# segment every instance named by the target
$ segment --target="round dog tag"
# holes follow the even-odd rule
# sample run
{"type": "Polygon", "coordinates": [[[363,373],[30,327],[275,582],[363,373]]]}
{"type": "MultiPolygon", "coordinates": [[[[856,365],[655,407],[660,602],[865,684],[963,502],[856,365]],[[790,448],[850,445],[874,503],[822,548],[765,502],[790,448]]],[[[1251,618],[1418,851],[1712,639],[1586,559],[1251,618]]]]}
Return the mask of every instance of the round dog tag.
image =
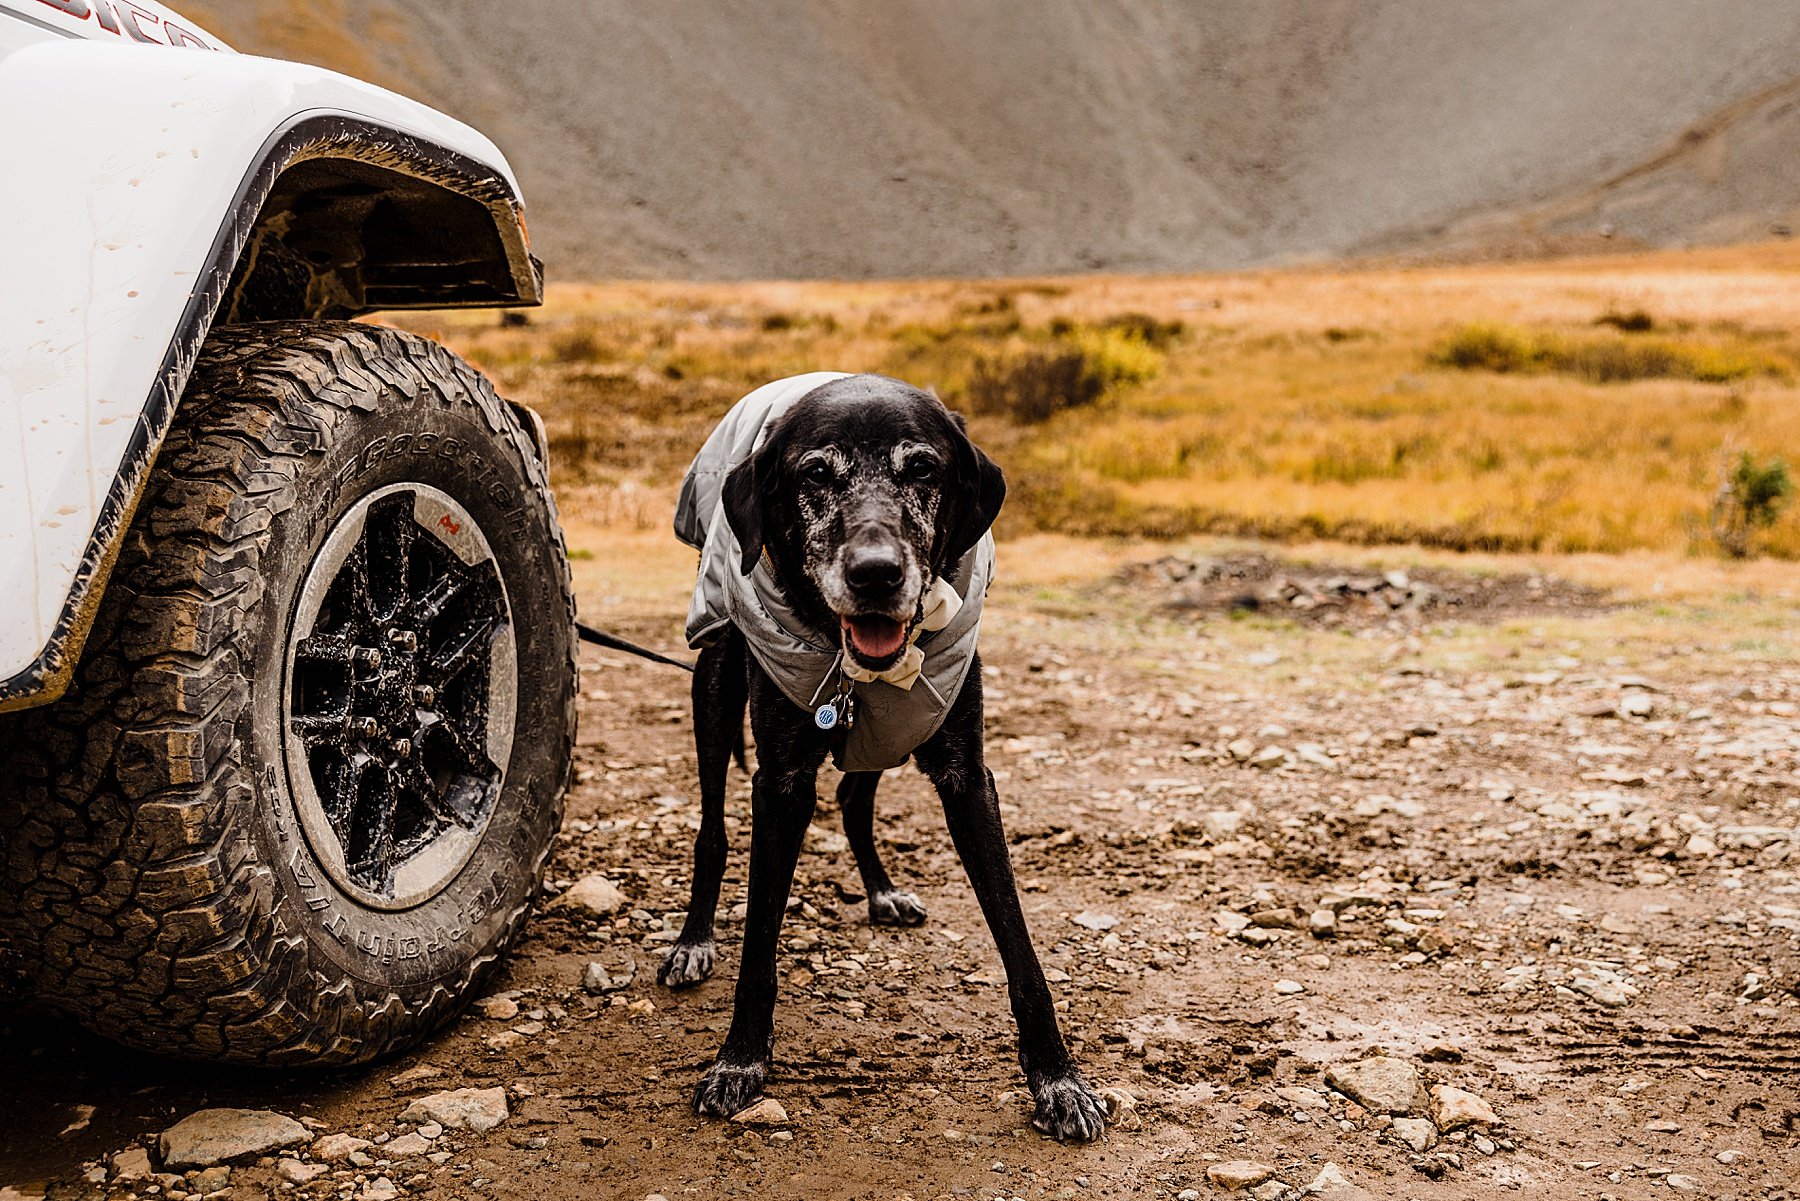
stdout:
{"type": "Polygon", "coordinates": [[[831,730],[837,725],[839,718],[838,708],[832,703],[828,702],[819,706],[815,712],[815,724],[822,730],[831,730]]]}

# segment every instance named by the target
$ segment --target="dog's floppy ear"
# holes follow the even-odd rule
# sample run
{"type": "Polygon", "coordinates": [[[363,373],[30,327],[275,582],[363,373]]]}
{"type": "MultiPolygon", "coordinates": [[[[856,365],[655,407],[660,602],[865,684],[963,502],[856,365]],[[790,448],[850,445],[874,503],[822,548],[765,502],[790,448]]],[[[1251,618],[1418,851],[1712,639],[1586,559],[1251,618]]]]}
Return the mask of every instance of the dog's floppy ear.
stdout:
{"type": "Polygon", "coordinates": [[[948,527],[947,531],[945,569],[949,570],[978,543],[994,522],[1004,501],[1006,485],[1002,470],[971,441],[962,414],[949,413],[955,464],[954,478],[949,486],[951,505],[947,506],[948,527]]]}
{"type": "Polygon", "coordinates": [[[777,423],[769,432],[762,445],[727,475],[722,492],[722,502],[727,521],[741,548],[740,572],[747,576],[753,571],[765,545],[765,532],[779,483],[780,461],[785,440],[783,423],[777,423]]]}

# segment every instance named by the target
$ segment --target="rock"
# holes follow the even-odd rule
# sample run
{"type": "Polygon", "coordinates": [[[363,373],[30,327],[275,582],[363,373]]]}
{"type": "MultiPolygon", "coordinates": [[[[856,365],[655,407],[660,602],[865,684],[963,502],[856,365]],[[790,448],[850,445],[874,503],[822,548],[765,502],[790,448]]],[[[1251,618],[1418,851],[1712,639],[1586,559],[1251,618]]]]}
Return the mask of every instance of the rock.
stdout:
{"type": "Polygon", "coordinates": [[[1207,1169],[1208,1178],[1215,1184],[1228,1191],[1237,1191],[1250,1188],[1274,1176],[1276,1170],[1272,1166],[1248,1160],[1234,1160],[1210,1165],[1207,1169]]]}
{"type": "Polygon", "coordinates": [[[1417,1153],[1426,1152],[1437,1140],[1437,1131],[1432,1121],[1421,1118],[1395,1118],[1392,1125],[1393,1132],[1400,1141],[1417,1153]]]}
{"type": "Polygon", "coordinates": [[[516,1001],[506,997],[489,997],[478,1001],[476,1007],[484,1017],[497,1020],[510,1020],[518,1016],[520,1010],[516,1001]]]}
{"type": "Polygon", "coordinates": [[[586,965],[582,979],[582,988],[590,994],[597,995],[614,993],[628,988],[634,982],[636,967],[635,960],[628,959],[623,973],[615,975],[610,973],[601,962],[591,962],[586,965]]]}
{"type": "Polygon", "coordinates": [[[1141,1128],[1141,1119],[1137,1112],[1139,1102],[1135,1095],[1126,1089],[1117,1087],[1107,1087],[1099,1090],[1099,1094],[1106,1107],[1107,1121],[1109,1128],[1126,1131],[1135,1130],[1141,1128]]]}
{"type": "Polygon", "coordinates": [[[1248,739],[1236,739],[1226,745],[1227,752],[1238,762],[1248,762],[1256,752],[1256,744],[1248,739]]]}
{"type": "Polygon", "coordinates": [[[1625,694],[1617,704],[1617,711],[1621,716],[1633,718],[1649,718],[1656,710],[1656,699],[1649,692],[1633,691],[1625,694]]]}
{"type": "Polygon", "coordinates": [[[282,1180],[297,1185],[306,1185],[330,1170],[329,1165],[322,1163],[305,1163],[292,1159],[283,1159],[277,1162],[276,1173],[282,1180]]]}
{"type": "Polygon", "coordinates": [[[1671,1134],[1680,1132],[1681,1128],[1679,1123],[1667,1120],[1656,1120],[1648,1123],[1645,1128],[1649,1132],[1671,1134]]]}
{"type": "Polygon", "coordinates": [[[408,1158],[428,1153],[431,1149],[431,1143],[415,1132],[399,1136],[382,1145],[380,1154],[389,1159],[408,1158]]]}
{"type": "Polygon", "coordinates": [[[1249,765],[1255,768],[1267,770],[1282,766],[1289,762],[1290,756],[1286,750],[1276,745],[1268,745],[1257,751],[1249,760],[1249,765]]]}
{"type": "Polygon", "coordinates": [[[223,1165],[218,1165],[192,1174],[188,1179],[188,1187],[191,1194],[204,1197],[218,1192],[229,1187],[231,1176],[231,1167],[223,1165]]]}
{"type": "Polygon", "coordinates": [[[464,1130],[481,1133],[494,1129],[506,1120],[509,1115],[504,1089],[496,1087],[487,1089],[459,1089],[434,1094],[414,1100],[400,1116],[401,1121],[435,1121],[447,1129],[464,1130]]]}
{"type": "Polygon", "coordinates": [[[1491,1128],[1499,1124],[1498,1118],[1487,1102],[1474,1094],[1451,1085],[1436,1085],[1431,1090],[1432,1113],[1438,1129],[1446,1132],[1468,1126],[1491,1128]]]}
{"type": "Polygon", "coordinates": [[[1733,1149],[1725,1149],[1715,1154],[1714,1159],[1723,1165],[1730,1166],[1740,1162],[1744,1157],[1743,1152],[1733,1149]]]}
{"type": "Polygon", "coordinates": [[[206,1167],[247,1156],[259,1155],[308,1140],[310,1136],[306,1128],[289,1117],[269,1111],[219,1108],[197,1111],[161,1134],[159,1144],[162,1162],[169,1168],[206,1167]]]}
{"type": "Polygon", "coordinates": [[[442,1125],[434,1121],[422,1124],[414,1131],[425,1140],[435,1140],[441,1136],[444,1129],[442,1125]]]}
{"type": "Polygon", "coordinates": [[[1228,810],[1210,811],[1202,817],[1200,825],[1203,836],[1209,841],[1216,844],[1230,841],[1241,834],[1246,817],[1241,813],[1228,810]]]}
{"type": "Polygon", "coordinates": [[[354,1152],[364,1151],[373,1145],[369,1140],[341,1133],[325,1135],[312,1144],[311,1153],[315,1159],[333,1163],[347,1158],[354,1152]]]}
{"type": "Polygon", "coordinates": [[[1238,940],[1255,946],[1267,946],[1279,941],[1281,936],[1276,930],[1267,928],[1251,927],[1238,932],[1236,936],[1238,940]]]}
{"type": "Polygon", "coordinates": [[[1326,1201],[1373,1201],[1371,1194],[1350,1181],[1336,1164],[1327,1162],[1314,1179],[1302,1189],[1303,1193],[1322,1198],[1326,1201]]]}
{"type": "Polygon", "coordinates": [[[780,1126],[789,1124],[789,1117],[782,1105],[775,1098],[763,1097],[752,1105],[735,1113],[730,1120],[734,1123],[760,1127],[780,1126]]]}
{"type": "Polygon", "coordinates": [[[355,1194],[355,1201],[392,1201],[399,1196],[399,1190],[392,1180],[385,1176],[378,1176],[371,1180],[355,1194]]]}
{"type": "Polygon", "coordinates": [[[1672,1173],[1663,1178],[1665,1187],[1678,1191],[1697,1191],[1700,1187],[1700,1181],[1695,1177],[1686,1174],[1672,1173]]]}
{"type": "Polygon", "coordinates": [[[1373,1112],[1406,1116],[1419,1109],[1424,1099],[1418,1072],[1406,1061],[1386,1056],[1374,1056],[1352,1063],[1331,1067],[1326,1074],[1326,1083],[1373,1112]]]}
{"type": "Polygon", "coordinates": [[[1296,981],[1284,979],[1276,982],[1274,989],[1277,994],[1290,996],[1306,992],[1304,985],[1296,981]]]}
{"type": "Polygon", "coordinates": [[[442,1075],[442,1070],[428,1064],[420,1064],[403,1071],[389,1078],[389,1083],[396,1087],[404,1087],[426,1080],[435,1078],[442,1075]]]}
{"type": "Polygon", "coordinates": [[[112,1156],[110,1165],[113,1181],[128,1181],[146,1179],[153,1173],[147,1150],[141,1147],[132,1147],[121,1151],[112,1156]]]}
{"type": "Polygon", "coordinates": [[[1312,913],[1309,920],[1309,931],[1314,938],[1325,939],[1334,937],[1337,931],[1337,916],[1331,909],[1320,908],[1312,913]]]}
{"type": "Polygon", "coordinates": [[[613,882],[600,875],[590,875],[578,881],[552,903],[552,908],[569,909],[588,916],[603,917],[612,915],[628,904],[627,898],[613,882]]]}
{"type": "Polygon", "coordinates": [[[1577,974],[1570,980],[1570,987],[1602,1006],[1617,1008],[1626,1006],[1639,991],[1615,973],[1606,972],[1602,974],[1577,974]]]}
{"type": "Polygon", "coordinates": [[[1228,934],[1234,934],[1242,931],[1249,926],[1249,919],[1242,914],[1230,909],[1221,908],[1215,913],[1214,922],[1217,927],[1228,934]]]}
{"type": "Polygon", "coordinates": [[[1095,912],[1082,912],[1073,918],[1074,923],[1088,929],[1098,932],[1103,932],[1116,927],[1119,923],[1119,919],[1113,915],[1095,912]]]}

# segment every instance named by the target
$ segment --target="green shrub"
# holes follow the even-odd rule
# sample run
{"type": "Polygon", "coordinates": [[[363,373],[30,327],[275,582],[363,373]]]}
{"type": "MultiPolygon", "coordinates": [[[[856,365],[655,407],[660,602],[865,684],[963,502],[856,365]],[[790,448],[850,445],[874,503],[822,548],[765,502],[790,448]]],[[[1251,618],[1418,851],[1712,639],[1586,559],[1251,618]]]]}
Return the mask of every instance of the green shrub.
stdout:
{"type": "Polygon", "coordinates": [[[1739,558],[1749,555],[1752,535],[1758,530],[1772,525],[1792,495],[1794,485],[1784,460],[1774,456],[1761,465],[1746,451],[1723,474],[1710,517],[1713,538],[1728,555],[1739,558]]]}
{"type": "Polygon", "coordinates": [[[1622,332],[1633,333],[1650,332],[1655,326],[1655,321],[1651,314],[1641,308],[1621,312],[1612,309],[1595,319],[1594,324],[1598,326],[1609,326],[1622,332]]]}

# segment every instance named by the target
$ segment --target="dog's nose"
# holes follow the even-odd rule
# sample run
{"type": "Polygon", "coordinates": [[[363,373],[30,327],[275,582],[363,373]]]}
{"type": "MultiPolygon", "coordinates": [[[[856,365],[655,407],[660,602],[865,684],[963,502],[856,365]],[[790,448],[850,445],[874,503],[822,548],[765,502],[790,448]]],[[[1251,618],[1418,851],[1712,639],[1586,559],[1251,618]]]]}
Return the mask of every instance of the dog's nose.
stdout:
{"type": "Polygon", "coordinates": [[[852,590],[860,594],[873,595],[891,592],[901,584],[903,573],[903,565],[896,547],[881,543],[872,543],[851,548],[847,554],[845,564],[845,580],[852,590]]]}

